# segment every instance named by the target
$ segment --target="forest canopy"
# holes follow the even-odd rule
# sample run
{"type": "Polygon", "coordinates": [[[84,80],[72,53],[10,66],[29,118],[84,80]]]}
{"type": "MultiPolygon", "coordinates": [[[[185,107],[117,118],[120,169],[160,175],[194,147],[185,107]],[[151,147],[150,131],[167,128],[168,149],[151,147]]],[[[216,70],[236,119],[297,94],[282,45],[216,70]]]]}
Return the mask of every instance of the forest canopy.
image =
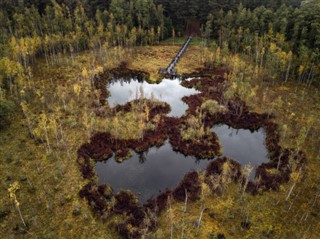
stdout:
{"type": "Polygon", "coordinates": [[[12,82],[18,82],[15,78],[30,77],[30,66],[37,56],[44,56],[48,64],[52,64],[57,53],[74,53],[89,49],[106,48],[112,46],[123,46],[130,47],[140,45],[153,45],[168,37],[183,36],[187,34],[194,34],[212,42],[212,49],[226,49],[231,52],[242,54],[255,63],[265,67],[271,77],[287,81],[289,77],[310,84],[319,83],[320,27],[320,0],[296,1],[261,1],[247,0],[242,2],[231,0],[226,1],[218,0],[169,0],[135,0],[127,1],[121,0],[101,1],[74,0],[64,1],[56,0],[18,1],[13,2],[2,0],[0,4],[0,54],[1,60],[11,64],[4,64],[9,69],[0,69],[1,89],[8,90],[12,82]]]}

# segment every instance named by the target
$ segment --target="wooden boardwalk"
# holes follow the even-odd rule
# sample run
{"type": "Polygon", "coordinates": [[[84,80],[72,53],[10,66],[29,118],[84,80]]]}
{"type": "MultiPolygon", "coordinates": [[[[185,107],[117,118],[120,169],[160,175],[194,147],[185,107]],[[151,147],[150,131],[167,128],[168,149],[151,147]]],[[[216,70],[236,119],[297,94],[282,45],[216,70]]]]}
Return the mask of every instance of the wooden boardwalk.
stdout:
{"type": "Polygon", "coordinates": [[[168,68],[167,68],[165,73],[169,74],[173,76],[177,75],[176,74],[176,70],[175,72],[174,68],[186,50],[189,44],[192,39],[192,36],[189,36],[188,38],[178,53],[169,65],[168,68]]]}

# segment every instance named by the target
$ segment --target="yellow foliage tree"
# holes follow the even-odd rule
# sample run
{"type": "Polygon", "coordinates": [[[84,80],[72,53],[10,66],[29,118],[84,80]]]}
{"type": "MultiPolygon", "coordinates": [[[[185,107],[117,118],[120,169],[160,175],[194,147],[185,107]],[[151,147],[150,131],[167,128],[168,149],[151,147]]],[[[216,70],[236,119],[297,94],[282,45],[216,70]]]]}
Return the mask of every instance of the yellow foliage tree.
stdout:
{"type": "Polygon", "coordinates": [[[24,226],[26,227],[26,224],[21,212],[20,205],[19,201],[17,200],[16,193],[20,188],[20,186],[19,182],[15,181],[14,183],[10,184],[9,188],[8,189],[9,200],[14,204],[17,209],[19,213],[20,218],[24,226]]]}

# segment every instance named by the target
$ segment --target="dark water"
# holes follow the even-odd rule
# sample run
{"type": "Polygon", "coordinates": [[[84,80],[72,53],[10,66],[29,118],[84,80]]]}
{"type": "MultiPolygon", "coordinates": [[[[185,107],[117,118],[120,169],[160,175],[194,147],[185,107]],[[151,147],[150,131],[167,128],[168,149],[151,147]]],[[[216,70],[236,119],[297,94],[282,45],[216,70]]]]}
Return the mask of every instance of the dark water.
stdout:
{"type": "MultiPolygon", "coordinates": [[[[215,159],[207,160],[199,160],[190,156],[186,157],[182,154],[173,151],[170,144],[167,142],[159,148],[153,147],[147,152],[143,154],[144,158],[139,157],[134,151],[131,158],[119,164],[112,158],[104,162],[98,162],[96,165],[96,171],[99,179],[99,183],[107,183],[111,185],[116,192],[122,189],[129,189],[137,194],[141,202],[144,202],[152,196],[156,196],[160,190],[176,187],[186,173],[192,170],[201,170],[205,169],[209,162],[215,159]]],[[[252,133],[248,130],[236,130],[224,125],[212,128],[220,138],[223,148],[223,155],[231,157],[239,162],[243,165],[249,163],[253,166],[257,166],[267,161],[266,154],[267,152],[264,145],[264,134],[263,130],[252,133]]]]}
{"type": "Polygon", "coordinates": [[[153,97],[154,98],[160,101],[167,102],[171,107],[171,111],[168,115],[170,116],[181,117],[185,112],[188,106],[180,99],[184,96],[200,93],[194,89],[189,89],[184,87],[180,85],[180,81],[177,79],[164,79],[158,84],[150,84],[144,81],[132,80],[128,81],[124,81],[120,79],[114,81],[108,85],[108,89],[112,95],[108,98],[108,102],[110,106],[114,106],[118,104],[122,105],[140,96],[142,91],[144,97],[149,99],[153,97]]]}
{"type": "Polygon", "coordinates": [[[255,169],[263,163],[268,161],[267,155],[268,153],[266,148],[264,144],[265,138],[265,133],[263,129],[259,129],[258,131],[252,132],[250,130],[238,129],[234,129],[226,125],[213,126],[212,130],[217,134],[222,146],[222,151],[223,155],[233,159],[239,162],[242,166],[250,164],[254,168],[249,178],[253,179],[255,174],[255,169]]]}
{"type": "Polygon", "coordinates": [[[167,188],[173,188],[176,186],[186,173],[192,170],[201,170],[205,168],[209,161],[207,160],[198,160],[195,158],[190,156],[186,157],[182,154],[173,151],[170,144],[167,142],[159,148],[154,147],[148,150],[150,151],[144,153],[144,159],[143,160],[134,152],[131,158],[120,163],[118,163],[112,158],[104,162],[98,162],[96,165],[96,170],[99,179],[99,183],[103,183],[105,182],[111,185],[116,192],[122,189],[129,189],[137,194],[141,202],[144,202],[152,196],[157,196],[160,190],[164,190],[167,188]]]}

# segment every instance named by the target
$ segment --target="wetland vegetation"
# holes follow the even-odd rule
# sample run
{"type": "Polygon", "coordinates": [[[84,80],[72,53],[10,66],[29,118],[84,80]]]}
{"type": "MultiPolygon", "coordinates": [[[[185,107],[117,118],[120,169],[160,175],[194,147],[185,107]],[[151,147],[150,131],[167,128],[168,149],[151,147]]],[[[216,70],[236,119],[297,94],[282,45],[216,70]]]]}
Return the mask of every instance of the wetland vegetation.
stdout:
{"type": "Polygon", "coordinates": [[[0,234],[4,238],[260,238],[320,238],[320,92],[320,28],[319,24],[320,4],[319,0],[301,1],[250,1],[191,0],[187,1],[137,0],[88,1],[84,0],[12,1],[2,0],[0,4],[0,173],[1,177],[0,218],[0,234]],[[193,35],[192,41],[176,66],[177,76],[163,75],[158,71],[169,65],[189,35],[193,35]]]}

